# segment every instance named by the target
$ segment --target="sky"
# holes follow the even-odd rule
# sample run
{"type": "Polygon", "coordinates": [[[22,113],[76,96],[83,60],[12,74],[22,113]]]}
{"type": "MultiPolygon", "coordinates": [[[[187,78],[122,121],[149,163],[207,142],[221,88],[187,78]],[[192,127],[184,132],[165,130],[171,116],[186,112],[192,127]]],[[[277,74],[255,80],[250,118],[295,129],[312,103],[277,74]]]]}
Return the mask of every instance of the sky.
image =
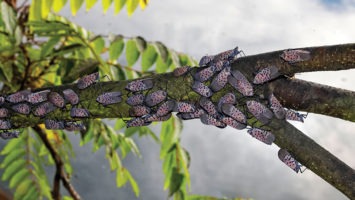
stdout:
{"type": "MultiPolygon", "coordinates": [[[[64,9],[61,13],[80,25],[98,34],[122,34],[126,36],[141,36],[150,41],[160,41],[176,51],[187,53],[197,60],[204,55],[213,54],[233,48],[237,46],[249,55],[290,48],[351,43],[355,43],[355,0],[320,0],[316,1],[302,0],[292,0],[286,1],[278,0],[258,1],[226,0],[222,1],[206,0],[201,1],[181,0],[151,0],[144,12],[139,9],[130,17],[124,12],[114,16],[112,8],[104,15],[99,4],[86,13],[83,7],[75,17],[71,16],[69,9],[64,9]]],[[[229,128],[223,129],[202,125],[199,120],[185,121],[181,143],[190,153],[192,159],[190,168],[191,176],[191,193],[227,197],[249,197],[255,199],[293,199],[346,199],[346,197],[309,170],[301,174],[296,174],[281,162],[277,156],[278,147],[274,145],[268,146],[250,137],[246,132],[229,128]]],[[[73,162],[76,173],[72,181],[84,199],[135,199],[134,195],[129,186],[122,189],[116,189],[114,172],[110,172],[108,163],[104,157],[104,149],[92,154],[90,145],[79,147],[79,137],[71,134],[77,155],[73,162]]],[[[355,169],[355,160],[353,154],[355,150],[354,123],[330,117],[310,113],[304,123],[293,123],[295,126],[350,166],[355,169]]],[[[128,156],[124,163],[139,183],[142,196],[136,199],[165,199],[167,194],[163,189],[163,177],[159,155],[159,145],[149,138],[138,138],[137,142],[143,157],[128,156]]],[[[355,91],[355,69],[346,71],[297,74],[298,78],[355,91]]]]}

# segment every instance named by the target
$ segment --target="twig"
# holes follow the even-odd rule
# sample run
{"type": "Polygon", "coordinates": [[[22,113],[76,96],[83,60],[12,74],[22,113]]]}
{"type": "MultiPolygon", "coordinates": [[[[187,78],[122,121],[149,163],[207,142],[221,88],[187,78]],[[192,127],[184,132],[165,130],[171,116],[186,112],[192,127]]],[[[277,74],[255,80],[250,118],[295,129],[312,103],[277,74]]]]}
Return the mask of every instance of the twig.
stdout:
{"type": "Polygon", "coordinates": [[[33,128],[38,134],[50,153],[55,162],[56,166],[56,172],[53,183],[53,188],[52,195],[55,200],[60,200],[60,180],[62,181],[64,186],[75,200],[80,200],[81,198],[80,196],[70,182],[70,181],[65,172],[63,167],[63,163],[60,156],[55,150],[46,136],[46,133],[38,126],[33,127],[33,128]]]}

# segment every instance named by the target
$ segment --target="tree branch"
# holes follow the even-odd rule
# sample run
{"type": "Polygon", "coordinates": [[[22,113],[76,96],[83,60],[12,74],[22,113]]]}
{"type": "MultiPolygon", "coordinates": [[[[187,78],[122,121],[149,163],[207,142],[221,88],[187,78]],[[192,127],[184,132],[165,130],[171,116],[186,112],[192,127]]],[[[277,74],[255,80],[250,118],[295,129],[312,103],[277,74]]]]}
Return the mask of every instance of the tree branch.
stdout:
{"type": "Polygon", "coordinates": [[[283,105],[288,108],[326,115],[339,118],[350,121],[355,122],[355,92],[338,88],[333,87],[315,83],[297,79],[278,79],[269,83],[268,86],[271,92],[275,94],[282,104],[283,105]]]}
{"type": "Polygon", "coordinates": [[[63,163],[60,156],[51,144],[47,137],[45,132],[38,126],[33,127],[33,128],[37,133],[40,137],[43,142],[50,153],[55,162],[56,167],[56,171],[53,182],[53,189],[52,193],[53,199],[58,200],[60,200],[60,180],[62,180],[64,186],[75,200],[79,200],[81,199],[80,195],[76,192],[75,188],[71,185],[70,181],[67,176],[63,167],[63,163]]]}
{"type": "Polygon", "coordinates": [[[274,119],[268,126],[276,136],[276,140],[273,142],[281,148],[284,148],[293,154],[296,159],[309,169],[311,170],[351,199],[355,199],[355,170],[350,167],[329,152],[323,148],[310,138],[297,129],[289,123],[287,121],[274,119]]]}

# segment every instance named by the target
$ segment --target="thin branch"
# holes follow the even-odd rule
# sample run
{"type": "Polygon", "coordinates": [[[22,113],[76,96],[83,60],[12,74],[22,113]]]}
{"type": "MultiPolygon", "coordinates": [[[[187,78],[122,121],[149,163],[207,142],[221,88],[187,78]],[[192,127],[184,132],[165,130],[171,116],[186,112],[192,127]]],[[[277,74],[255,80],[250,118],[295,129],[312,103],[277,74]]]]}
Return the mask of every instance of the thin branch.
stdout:
{"type": "Polygon", "coordinates": [[[286,121],[274,119],[268,126],[269,126],[276,137],[275,143],[281,148],[285,148],[286,149],[293,154],[294,157],[304,165],[340,191],[344,194],[351,199],[355,199],[355,170],[351,168],[318,144],[313,140],[286,121]]]}
{"type": "Polygon", "coordinates": [[[321,114],[339,118],[350,121],[355,122],[355,92],[351,91],[315,83],[297,79],[278,79],[269,83],[268,86],[271,90],[285,107],[303,111],[321,114]]]}
{"type": "Polygon", "coordinates": [[[70,182],[70,181],[65,172],[62,161],[60,155],[59,155],[51,144],[47,137],[45,132],[38,126],[33,127],[33,128],[38,134],[43,142],[50,153],[55,162],[56,166],[56,171],[53,183],[53,188],[52,195],[55,200],[60,200],[60,180],[62,181],[64,186],[75,200],[80,200],[81,198],[80,196],[70,182]]]}

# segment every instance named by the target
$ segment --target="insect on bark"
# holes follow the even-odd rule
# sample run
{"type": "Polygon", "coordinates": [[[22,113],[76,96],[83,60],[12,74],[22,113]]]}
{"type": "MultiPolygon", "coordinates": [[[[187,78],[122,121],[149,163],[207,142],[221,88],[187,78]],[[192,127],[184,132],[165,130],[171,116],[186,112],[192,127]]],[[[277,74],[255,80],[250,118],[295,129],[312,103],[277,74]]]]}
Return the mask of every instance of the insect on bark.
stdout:
{"type": "Polygon", "coordinates": [[[247,132],[253,137],[266,144],[270,145],[274,142],[275,138],[275,136],[269,131],[264,130],[256,128],[252,128],[247,131],[247,132]]]}
{"type": "Polygon", "coordinates": [[[156,115],[159,117],[164,116],[170,113],[174,110],[176,102],[172,100],[169,100],[160,105],[156,112],[156,115]]]}
{"type": "Polygon", "coordinates": [[[0,118],[3,118],[8,116],[8,109],[4,108],[0,108],[0,118]]]}
{"type": "Polygon", "coordinates": [[[205,97],[209,97],[213,95],[213,93],[211,89],[209,87],[198,81],[195,81],[193,85],[192,84],[192,89],[197,93],[200,95],[204,96],[205,97]]]}
{"type": "Polygon", "coordinates": [[[160,103],[166,99],[167,98],[167,94],[166,92],[162,90],[158,90],[158,91],[153,92],[147,95],[145,99],[145,104],[150,107],[152,107],[160,103]]]}
{"type": "Polygon", "coordinates": [[[298,162],[286,149],[280,149],[278,152],[278,156],[280,160],[297,173],[299,172],[303,173],[306,169],[306,168],[302,170],[302,166],[304,166],[298,162]]]}
{"type": "Polygon", "coordinates": [[[147,90],[152,88],[153,86],[153,81],[150,79],[144,79],[142,80],[138,80],[132,81],[127,84],[125,88],[130,91],[133,92],[137,92],[147,90]]]}
{"type": "Polygon", "coordinates": [[[83,108],[78,108],[72,107],[70,113],[71,117],[76,118],[86,118],[90,116],[90,114],[88,110],[83,108]]]}
{"type": "Polygon", "coordinates": [[[225,104],[235,104],[236,102],[236,98],[234,94],[232,93],[228,93],[226,94],[222,97],[220,99],[217,106],[217,110],[220,112],[222,112],[222,105],[225,104]]]}
{"type": "Polygon", "coordinates": [[[172,114],[170,113],[164,116],[159,116],[156,114],[148,114],[148,115],[141,117],[143,118],[145,122],[163,121],[164,121],[168,120],[171,116],[172,114]]]}
{"type": "Polygon", "coordinates": [[[266,124],[272,119],[273,115],[272,111],[267,108],[267,107],[260,103],[256,101],[252,100],[251,101],[247,101],[246,104],[249,111],[253,116],[261,122],[261,123],[266,124]]]}
{"type": "Polygon", "coordinates": [[[121,94],[122,96],[122,93],[118,91],[116,92],[112,92],[104,93],[98,96],[96,100],[99,103],[103,104],[105,106],[112,104],[118,103],[122,101],[121,94]]]}
{"type": "Polygon", "coordinates": [[[146,122],[145,119],[138,117],[140,118],[134,118],[130,120],[126,121],[126,126],[127,128],[132,127],[146,126],[152,123],[150,122],[146,122]]]}
{"type": "Polygon", "coordinates": [[[0,129],[4,130],[7,129],[11,129],[11,123],[7,120],[0,120],[0,129]]]}
{"type": "Polygon", "coordinates": [[[255,76],[253,82],[255,84],[261,84],[276,78],[276,77],[280,76],[280,74],[275,66],[269,66],[265,68],[260,70],[255,76]]]}
{"type": "Polygon", "coordinates": [[[207,114],[202,114],[200,117],[201,122],[206,125],[211,125],[215,126],[219,128],[225,128],[226,126],[226,124],[220,121],[212,116],[211,116],[207,114]]]}
{"type": "Polygon", "coordinates": [[[79,103],[79,96],[71,89],[65,89],[67,90],[63,90],[63,92],[65,100],[70,101],[68,102],[72,105],[75,105],[79,103]]]}
{"type": "Polygon", "coordinates": [[[175,107],[174,110],[174,111],[182,113],[187,113],[194,112],[195,110],[195,106],[193,104],[186,102],[177,102],[175,107]]]}
{"type": "Polygon", "coordinates": [[[63,130],[65,126],[64,127],[64,122],[62,121],[53,120],[49,119],[46,119],[45,122],[45,128],[51,130],[63,130]]]}
{"type": "Polygon", "coordinates": [[[274,95],[275,94],[271,94],[269,98],[269,104],[271,109],[275,115],[276,118],[280,119],[284,119],[285,117],[286,112],[282,105],[281,104],[278,100],[274,95]]]}
{"type": "Polygon", "coordinates": [[[44,90],[42,91],[41,91],[29,94],[28,97],[27,101],[32,104],[35,104],[40,103],[46,101],[47,101],[47,96],[50,91],[51,90],[44,90]]]}
{"type": "Polygon", "coordinates": [[[14,131],[8,131],[2,132],[0,133],[0,137],[5,140],[9,139],[18,138],[20,133],[20,131],[16,130],[12,130],[14,131]]]}
{"type": "Polygon", "coordinates": [[[183,120],[189,120],[193,119],[200,118],[201,115],[206,113],[205,112],[203,109],[198,109],[194,112],[184,113],[177,113],[176,116],[183,120]]]}
{"type": "Polygon", "coordinates": [[[19,104],[13,105],[11,108],[18,113],[28,115],[30,112],[31,111],[30,106],[25,103],[21,103],[19,104]]]}
{"type": "Polygon", "coordinates": [[[65,122],[64,125],[64,129],[68,131],[79,131],[86,130],[86,128],[84,124],[76,122],[65,122]]]}
{"type": "Polygon", "coordinates": [[[205,56],[204,56],[201,58],[199,62],[199,66],[202,67],[209,65],[209,64],[214,58],[214,56],[212,55],[207,55],[205,56]]]}
{"type": "Polygon", "coordinates": [[[51,103],[57,107],[62,108],[65,106],[65,101],[64,99],[59,93],[55,92],[50,92],[48,96],[48,99],[51,103]]]}
{"type": "Polygon", "coordinates": [[[286,113],[285,116],[286,120],[290,120],[302,122],[303,123],[305,118],[306,118],[308,114],[301,114],[293,110],[289,109],[285,111],[287,112],[286,113]]]}
{"type": "Polygon", "coordinates": [[[216,92],[220,90],[226,85],[228,81],[228,77],[229,77],[231,72],[231,68],[230,67],[226,67],[216,75],[213,79],[211,83],[210,87],[212,90],[212,91],[216,92]]]}
{"type": "Polygon", "coordinates": [[[29,90],[24,90],[17,92],[6,97],[6,100],[12,103],[17,103],[27,101],[28,97],[31,93],[29,90]]]}
{"type": "Polygon", "coordinates": [[[199,103],[202,108],[210,115],[216,117],[218,116],[218,112],[216,108],[216,107],[212,101],[205,97],[201,97],[199,103]]]}
{"type": "Polygon", "coordinates": [[[35,116],[39,117],[43,117],[47,114],[55,110],[57,108],[51,103],[49,102],[45,102],[41,104],[33,111],[35,112],[33,112],[35,116]]]}
{"type": "Polygon", "coordinates": [[[245,114],[242,112],[237,108],[231,104],[223,104],[222,107],[222,112],[227,115],[231,117],[241,123],[246,124],[247,120],[245,114]]]}
{"type": "Polygon", "coordinates": [[[134,106],[143,104],[144,100],[144,97],[146,97],[142,94],[138,94],[131,96],[128,98],[127,97],[126,103],[129,105],[134,106]]]}
{"type": "Polygon", "coordinates": [[[287,62],[291,63],[291,64],[303,61],[307,61],[307,60],[311,59],[311,57],[310,52],[306,50],[294,49],[292,50],[287,50],[283,51],[283,52],[280,56],[281,58],[287,62]]]}
{"type": "Polygon", "coordinates": [[[210,66],[205,68],[204,68],[194,74],[194,79],[200,82],[204,82],[210,79],[215,73],[215,66],[210,66]]]}
{"type": "Polygon", "coordinates": [[[247,79],[241,72],[237,70],[234,70],[231,72],[233,76],[229,76],[228,79],[228,83],[232,86],[239,92],[245,96],[253,96],[254,94],[253,88],[251,84],[247,79]]]}
{"type": "Polygon", "coordinates": [[[191,70],[191,67],[189,66],[181,66],[183,67],[179,67],[175,69],[174,69],[173,73],[175,77],[177,77],[181,76],[185,74],[191,70]]]}
{"type": "Polygon", "coordinates": [[[137,105],[139,106],[134,106],[131,108],[130,108],[129,112],[129,116],[134,117],[138,117],[146,115],[150,113],[151,111],[151,109],[149,107],[141,105],[137,105]]]}
{"type": "Polygon", "coordinates": [[[96,83],[99,78],[99,72],[96,72],[85,76],[78,80],[77,85],[78,88],[80,89],[84,89],[95,83],[96,83]]]}
{"type": "Polygon", "coordinates": [[[230,117],[226,117],[224,115],[221,119],[222,122],[229,126],[238,130],[242,130],[242,129],[246,128],[247,125],[239,122],[234,119],[230,117]]]}

